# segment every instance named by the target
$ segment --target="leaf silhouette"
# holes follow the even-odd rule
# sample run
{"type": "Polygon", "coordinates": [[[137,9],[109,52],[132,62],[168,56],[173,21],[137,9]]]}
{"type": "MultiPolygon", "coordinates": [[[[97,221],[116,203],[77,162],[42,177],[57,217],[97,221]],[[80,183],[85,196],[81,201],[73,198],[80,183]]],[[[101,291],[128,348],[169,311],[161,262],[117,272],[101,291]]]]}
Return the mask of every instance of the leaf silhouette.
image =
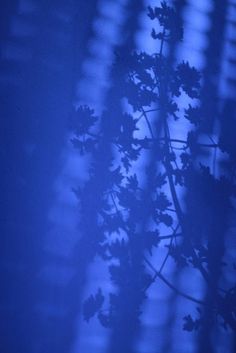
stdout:
{"type": "Polygon", "coordinates": [[[197,126],[200,125],[202,119],[201,118],[201,113],[202,113],[200,108],[198,107],[192,107],[190,103],[188,109],[185,109],[185,118],[191,122],[193,124],[197,126]]]}
{"type": "Polygon", "coordinates": [[[194,319],[190,316],[192,315],[188,315],[183,318],[184,321],[183,328],[186,332],[187,331],[191,332],[195,330],[198,330],[200,322],[199,320],[192,320],[194,319]]]}
{"type": "Polygon", "coordinates": [[[201,78],[200,74],[194,67],[190,67],[189,63],[187,62],[183,62],[177,66],[176,75],[176,79],[180,82],[182,89],[186,92],[189,97],[194,98],[198,98],[199,96],[200,82],[200,78],[201,78]]]}
{"type": "Polygon", "coordinates": [[[129,177],[127,177],[127,182],[128,180],[127,187],[130,189],[136,191],[138,187],[139,184],[138,183],[137,175],[135,174],[133,175],[132,175],[129,177]]]}
{"type": "Polygon", "coordinates": [[[94,110],[90,108],[86,105],[82,106],[79,106],[74,117],[73,122],[73,129],[76,135],[79,136],[88,133],[91,127],[96,123],[98,119],[94,114],[94,110]]]}
{"type": "Polygon", "coordinates": [[[85,321],[89,322],[90,319],[100,310],[102,306],[104,301],[104,297],[100,288],[99,288],[96,295],[89,295],[91,296],[87,299],[85,301],[83,305],[83,316],[85,321]]]}
{"type": "MultiPolygon", "coordinates": [[[[221,118],[220,136],[216,142],[211,133],[205,131],[209,112],[203,104],[196,105],[196,100],[202,98],[200,72],[186,61],[175,64],[171,58],[175,43],[183,39],[183,30],[179,14],[163,0],[158,7],[148,7],[148,16],[154,22],[151,36],[159,46],[159,50],[151,55],[141,51],[121,52],[117,56],[113,69],[117,77],[110,93],[115,96],[115,104],[106,108],[97,119],[93,110],[86,106],[79,107],[76,113],[72,142],[81,154],[88,154],[91,158],[89,177],[83,187],[75,189],[75,193],[79,200],[81,227],[84,233],[83,241],[92,256],[99,255],[107,263],[112,283],[116,289],[116,294],[110,293],[109,307],[105,310],[101,310],[104,299],[100,288],[96,295],[92,295],[84,302],[83,313],[85,321],[96,315],[102,326],[111,327],[118,336],[122,334],[117,328],[125,326],[127,319],[131,323],[127,335],[127,340],[137,329],[143,303],[148,294],[147,290],[157,277],[168,285],[168,279],[160,277],[170,255],[178,268],[188,267],[201,274],[208,286],[206,298],[209,309],[224,320],[224,327],[236,328],[235,289],[218,290],[219,275],[224,264],[224,235],[227,231],[228,221],[227,215],[231,215],[236,194],[235,177],[236,158],[233,126],[235,105],[230,103],[221,118]],[[160,271],[152,258],[154,250],[158,252],[158,246],[162,241],[168,252],[160,271]],[[217,149],[227,153],[224,161],[216,167],[217,149]],[[169,235],[161,234],[168,228],[169,235]],[[222,174],[220,169],[226,169],[226,173],[222,174]],[[184,129],[180,128],[184,120],[184,129]],[[164,50],[167,43],[168,51],[164,50]]],[[[198,319],[193,319],[191,315],[185,315],[183,329],[190,332],[199,329],[202,324],[203,311],[198,319]]],[[[175,292],[191,301],[206,304],[170,285],[175,292]]]]}

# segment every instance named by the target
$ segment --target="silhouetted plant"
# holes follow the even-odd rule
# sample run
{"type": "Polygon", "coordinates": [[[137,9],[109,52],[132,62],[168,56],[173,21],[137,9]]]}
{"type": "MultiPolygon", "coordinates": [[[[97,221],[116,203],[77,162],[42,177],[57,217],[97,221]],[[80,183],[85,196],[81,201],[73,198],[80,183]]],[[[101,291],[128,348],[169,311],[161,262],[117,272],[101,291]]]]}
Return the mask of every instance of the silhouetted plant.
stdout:
{"type": "MultiPolygon", "coordinates": [[[[205,154],[218,149],[229,153],[230,158],[235,159],[235,147],[232,141],[227,139],[228,127],[224,124],[219,142],[215,142],[211,136],[201,133],[201,127],[204,122],[204,112],[201,107],[200,97],[201,87],[201,74],[186,61],[171,66],[165,51],[174,42],[183,40],[183,28],[177,23],[175,9],[168,6],[166,2],[161,2],[160,7],[148,7],[148,17],[158,25],[152,30],[151,37],[160,43],[159,52],[152,55],[142,52],[132,52],[128,58],[126,75],[123,82],[119,83],[120,96],[124,101],[124,111],[114,108],[103,112],[99,117],[95,116],[94,111],[85,105],[77,109],[74,125],[75,137],[71,140],[81,154],[91,156],[90,178],[80,190],[76,190],[80,205],[81,230],[86,234],[92,256],[99,255],[107,262],[114,290],[106,301],[101,288],[84,302],[84,317],[88,322],[95,314],[104,327],[117,327],[126,316],[133,331],[137,330],[142,305],[148,289],[156,279],[160,279],[176,293],[197,304],[199,316],[196,320],[189,315],[185,316],[183,328],[188,331],[199,329],[204,321],[204,311],[199,306],[207,307],[216,322],[219,318],[225,327],[236,328],[236,288],[220,288],[220,276],[224,252],[224,235],[227,230],[228,222],[227,215],[233,210],[232,199],[235,195],[235,173],[216,176],[206,161],[205,154]],[[209,297],[207,301],[193,297],[175,287],[163,274],[169,256],[173,258],[179,268],[190,267],[200,272],[209,289],[209,297]],[[161,242],[167,247],[167,254],[161,266],[157,269],[152,262],[152,254],[161,242]],[[185,124],[185,138],[177,139],[172,131],[185,124]],[[184,100],[185,107],[180,106],[184,100]]],[[[122,58],[117,57],[117,66],[122,58]]]]}

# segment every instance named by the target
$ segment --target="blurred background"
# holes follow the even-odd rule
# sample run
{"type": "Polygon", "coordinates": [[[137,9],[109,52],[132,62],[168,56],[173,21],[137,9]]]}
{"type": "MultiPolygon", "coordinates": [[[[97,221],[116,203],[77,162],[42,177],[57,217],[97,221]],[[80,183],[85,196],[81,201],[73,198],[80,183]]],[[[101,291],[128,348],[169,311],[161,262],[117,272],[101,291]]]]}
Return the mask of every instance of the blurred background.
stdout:
{"type": "MultiPolygon", "coordinates": [[[[85,278],[81,278],[81,264],[79,260],[81,252],[78,219],[77,200],[71,188],[82,183],[85,177],[88,161],[77,154],[70,142],[69,121],[75,107],[80,103],[91,105],[98,113],[109,101],[109,89],[112,79],[111,70],[116,50],[126,52],[136,49],[154,53],[156,42],[149,37],[152,25],[147,16],[147,5],[156,6],[161,2],[150,0],[6,0],[1,3],[0,22],[0,74],[1,108],[0,119],[1,129],[1,205],[0,268],[1,272],[0,303],[0,352],[5,353],[107,353],[111,334],[95,320],[87,324],[81,316],[81,302],[98,286],[109,287],[106,270],[98,258],[84,269],[85,278]]],[[[203,73],[204,106],[211,112],[212,120],[208,122],[207,131],[213,131],[223,111],[235,114],[236,98],[236,0],[175,0],[179,20],[183,21],[184,41],[174,46],[171,53],[173,62],[187,60],[203,73]]],[[[195,332],[182,331],[182,317],[195,310],[194,305],[177,296],[159,282],[151,287],[143,311],[141,328],[135,347],[135,353],[203,353],[208,341],[207,352],[236,352],[236,341],[232,332],[214,328],[205,332],[201,337],[195,332]]],[[[168,277],[179,285],[190,275],[183,270],[177,273],[174,265],[167,267],[168,277]]],[[[199,278],[190,276],[187,280],[190,292],[199,298],[204,290],[199,278]]],[[[235,258],[235,237],[229,234],[226,240],[230,245],[227,257],[235,258]]],[[[235,272],[227,271],[226,282],[233,283],[235,272]]],[[[236,221],[232,219],[232,235],[235,231],[236,221]]]]}

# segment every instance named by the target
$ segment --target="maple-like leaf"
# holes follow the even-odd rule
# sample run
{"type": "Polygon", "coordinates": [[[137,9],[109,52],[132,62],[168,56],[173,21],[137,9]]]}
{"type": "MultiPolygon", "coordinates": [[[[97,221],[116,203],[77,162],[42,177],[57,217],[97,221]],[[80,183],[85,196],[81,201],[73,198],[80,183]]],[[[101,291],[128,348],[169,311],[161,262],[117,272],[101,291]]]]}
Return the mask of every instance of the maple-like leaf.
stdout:
{"type": "Polygon", "coordinates": [[[105,314],[101,312],[100,313],[99,311],[98,316],[99,321],[103,327],[107,328],[111,328],[112,324],[111,325],[111,320],[110,315],[105,314]]]}
{"type": "Polygon", "coordinates": [[[128,184],[127,182],[127,187],[130,189],[135,191],[136,189],[137,191],[138,186],[138,182],[137,175],[135,174],[133,175],[132,175],[128,177],[127,178],[128,184]]]}
{"type": "Polygon", "coordinates": [[[198,147],[197,140],[198,136],[197,132],[192,130],[188,132],[187,141],[187,145],[192,153],[196,153],[197,152],[199,148],[198,147]]]}
{"type": "MultiPolygon", "coordinates": [[[[171,41],[181,41],[183,37],[183,30],[182,25],[177,14],[177,13],[173,7],[168,6],[166,1],[162,1],[159,7],[155,7],[153,8],[149,6],[148,9],[148,15],[151,20],[153,20],[157,19],[159,22],[160,26],[164,28],[163,35],[165,31],[165,39],[171,41]]],[[[152,38],[157,39],[162,39],[161,36],[159,38],[155,34],[152,38]]]]}
{"type": "Polygon", "coordinates": [[[183,169],[188,167],[191,162],[191,158],[190,154],[189,154],[185,152],[183,153],[181,153],[180,158],[182,163],[183,169]]]}
{"type": "Polygon", "coordinates": [[[126,171],[127,172],[128,172],[131,166],[131,163],[129,158],[127,155],[121,158],[121,162],[122,162],[124,167],[126,171]]]}
{"type": "Polygon", "coordinates": [[[166,174],[159,173],[155,178],[154,183],[155,187],[159,188],[163,188],[161,187],[163,186],[167,183],[166,178],[166,174]]]}
{"type": "Polygon", "coordinates": [[[164,223],[167,227],[171,227],[173,223],[173,219],[169,214],[161,213],[158,216],[158,218],[159,222],[164,223]]]}
{"type": "Polygon", "coordinates": [[[157,230],[153,231],[148,231],[144,232],[142,239],[143,247],[148,250],[151,256],[152,254],[152,249],[155,247],[157,247],[160,241],[159,236],[159,231],[157,230]]]}
{"type": "Polygon", "coordinates": [[[161,192],[162,193],[157,194],[155,201],[155,205],[157,209],[161,211],[165,211],[170,205],[171,207],[171,203],[168,199],[165,193],[161,192]]]}
{"type": "Polygon", "coordinates": [[[183,326],[183,330],[191,332],[197,330],[198,330],[198,329],[200,325],[200,321],[199,319],[193,320],[193,319],[191,315],[188,315],[183,318],[184,322],[183,326]]]}
{"type": "Polygon", "coordinates": [[[121,258],[127,256],[126,253],[128,247],[124,239],[120,240],[117,240],[109,245],[109,251],[112,256],[116,258],[121,258]]]}
{"type": "Polygon", "coordinates": [[[98,119],[94,114],[94,110],[90,108],[86,105],[83,105],[78,107],[74,116],[72,126],[75,133],[78,136],[88,133],[91,127],[96,123],[98,119]]]}
{"type": "Polygon", "coordinates": [[[90,295],[90,297],[89,298],[85,300],[83,307],[83,316],[85,321],[89,322],[90,319],[95,316],[95,315],[101,308],[105,299],[100,288],[99,288],[96,295],[90,295]]]}
{"type": "Polygon", "coordinates": [[[193,124],[197,126],[199,126],[202,120],[201,113],[202,115],[201,109],[198,107],[192,107],[190,103],[188,109],[185,109],[185,115],[184,115],[187,120],[188,120],[193,124]]]}
{"type": "Polygon", "coordinates": [[[183,61],[182,63],[177,66],[176,73],[176,77],[177,81],[181,82],[181,86],[182,88],[190,98],[199,98],[200,80],[201,76],[199,72],[194,67],[190,67],[189,63],[183,61]]]}
{"type": "Polygon", "coordinates": [[[103,217],[104,221],[103,226],[104,231],[108,232],[108,234],[111,234],[115,232],[120,233],[120,230],[123,226],[123,221],[121,215],[118,213],[113,215],[105,214],[103,212],[103,217]]]}

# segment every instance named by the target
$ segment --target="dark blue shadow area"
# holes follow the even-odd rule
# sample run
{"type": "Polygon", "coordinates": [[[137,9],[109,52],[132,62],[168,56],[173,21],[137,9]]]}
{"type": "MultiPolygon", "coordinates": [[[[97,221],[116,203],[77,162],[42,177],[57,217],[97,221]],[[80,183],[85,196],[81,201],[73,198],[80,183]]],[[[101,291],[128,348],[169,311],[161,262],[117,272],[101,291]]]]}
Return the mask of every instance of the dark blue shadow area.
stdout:
{"type": "Polygon", "coordinates": [[[204,353],[235,352],[236,308],[235,260],[236,252],[235,230],[236,162],[235,126],[236,112],[236,1],[184,1],[121,0],[61,1],[12,0],[3,5],[0,18],[1,165],[1,229],[0,246],[1,282],[0,305],[0,352],[5,353],[204,353]]]}

